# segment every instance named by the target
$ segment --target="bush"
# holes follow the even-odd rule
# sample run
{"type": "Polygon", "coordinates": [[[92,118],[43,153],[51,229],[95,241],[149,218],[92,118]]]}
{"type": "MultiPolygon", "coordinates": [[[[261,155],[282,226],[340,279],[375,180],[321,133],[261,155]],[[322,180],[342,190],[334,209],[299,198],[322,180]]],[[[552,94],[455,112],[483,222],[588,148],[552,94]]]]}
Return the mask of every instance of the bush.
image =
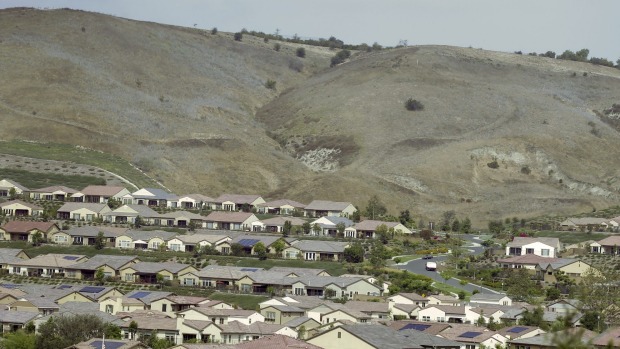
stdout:
{"type": "Polygon", "coordinates": [[[243,34],[240,32],[238,32],[234,34],[234,40],[237,41],[242,41],[243,34]]]}
{"type": "Polygon", "coordinates": [[[212,28],[211,33],[212,35],[216,35],[218,32],[218,31],[217,27],[213,27],[215,28],[212,28]]]}
{"type": "Polygon", "coordinates": [[[405,108],[410,111],[417,111],[422,110],[424,109],[424,105],[419,101],[412,98],[409,98],[405,103],[405,108]]]}
{"type": "Polygon", "coordinates": [[[334,56],[332,58],[330,67],[343,63],[347,59],[351,56],[351,52],[348,50],[344,49],[339,52],[334,56]]]}
{"type": "Polygon", "coordinates": [[[521,173],[524,174],[529,175],[531,172],[531,168],[530,170],[529,166],[523,166],[521,169],[521,173]]]}
{"type": "Polygon", "coordinates": [[[275,90],[276,88],[276,81],[268,79],[264,86],[269,89],[275,90]]]}
{"type": "Polygon", "coordinates": [[[486,165],[490,168],[495,169],[499,168],[499,164],[498,164],[497,160],[494,160],[486,165]]]}
{"type": "Polygon", "coordinates": [[[305,49],[306,48],[300,47],[298,49],[297,47],[296,53],[297,57],[304,58],[306,54],[305,49]]]}
{"type": "Polygon", "coordinates": [[[273,47],[274,50],[276,51],[280,51],[281,47],[282,46],[278,43],[275,43],[273,47]]]}

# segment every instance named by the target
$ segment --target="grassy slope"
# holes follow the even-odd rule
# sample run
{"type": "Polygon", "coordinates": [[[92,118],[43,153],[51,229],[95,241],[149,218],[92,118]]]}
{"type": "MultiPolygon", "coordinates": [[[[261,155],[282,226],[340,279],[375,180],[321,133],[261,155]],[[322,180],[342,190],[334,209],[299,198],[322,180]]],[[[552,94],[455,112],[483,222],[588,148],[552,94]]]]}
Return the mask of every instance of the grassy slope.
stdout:
{"type": "Polygon", "coordinates": [[[94,176],[71,175],[53,174],[55,173],[43,174],[22,170],[8,169],[0,168],[0,178],[12,179],[18,182],[28,188],[40,188],[57,185],[63,185],[68,187],[81,189],[89,185],[105,185],[105,180],[94,176]]]}

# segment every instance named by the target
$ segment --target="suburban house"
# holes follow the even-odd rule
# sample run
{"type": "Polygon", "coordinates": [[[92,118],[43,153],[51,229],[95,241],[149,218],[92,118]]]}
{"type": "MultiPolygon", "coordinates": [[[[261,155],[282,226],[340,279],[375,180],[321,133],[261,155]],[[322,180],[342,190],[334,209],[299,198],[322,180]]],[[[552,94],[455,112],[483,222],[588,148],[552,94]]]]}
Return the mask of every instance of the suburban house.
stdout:
{"type": "Polygon", "coordinates": [[[24,217],[28,216],[37,217],[43,215],[43,208],[39,206],[17,199],[18,200],[11,200],[6,202],[0,203],[0,210],[3,214],[7,216],[20,217],[24,217]]]}
{"type": "Polygon", "coordinates": [[[504,294],[498,293],[479,293],[473,294],[470,298],[470,303],[477,304],[510,306],[512,306],[512,299],[504,294]]]}
{"type": "Polygon", "coordinates": [[[258,221],[258,219],[253,213],[239,212],[212,212],[205,218],[206,224],[206,228],[210,229],[231,230],[241,230],[250,231],[252,223],[258,221]]]}
{"type": "Polygon", "coordinates": [[[6,179],[1,179],[0,182],[0,197],[10,197],[11,191],[12,190],[14,190],[15,195],[22,195],[29,190],[28,189],[28,188],[12,180],[6,179]]]}
{"type": "MultiPolygon", "coordinates": [[[[0,269],[9,269],[14,262],[18,262],[21,260],[31,259],[22,249],[8,248],[0,248],[0,269]]],[[[0,293],[6,293],[7,290],[0,286],[0,293]]]]}
{"type": "Polygon", "coordinates": [[[173,251],[177,251],[190,252],[197,251],[201,248],[208,246],[212,247],[220,253],[228,254],[230,251],[230,245],[232,240],[229,236],[223,235],[219,235],[201,234],[197,233],[195,234],[189,234],[179,235],[167,241],[168,250],[173,251]]]}
{"type": "Polygon", "coordinates": [[[101,349],[105,348],[124,349],[148,349],[148,346],[139,341],[128,340],[122,339],[114,339],[92,338],[92,339],[72,345],[65,349],[101,349]]]}
{"type": "Polygon", "coordinates": [[[260,268],[240,267],[225,266],[209,265],[198,271],[179,275],[180,278],[193,278],[198,280],[198,285],[205,287],[212,287],[218,289],[245,290],[251,290],[252,281],[247,277],[249,275],[265,269],[260,268]]]}
{"type": "Polygon", "coordinates": [[[509,242],[506,246],[506,256],[535,255],[545,257],[555,258],[560,250],[561,246],[558,238],[538,237],[540,238],[522,237],[515,237],[513,241],[509,242]]]}
{"type": "Polygon", "coordinates": [[[451,295],[435,294],[431,294],[427,296],[429,304],[430,305],[439,305],[456,306],[460,306],[462,305],[460,300],[456,297],[450,296],[451,295]]]}
{"type": "Polygon", "coordinates": [[[295,212],[303,212],[306,205],[292,200],[284,199],[261,203],[257,205],[257,211],[264,214],[264,213],[280,215],[291,215],[295,212]]]}
{"type": "Polygon", "coordinates": [[[230,211],[240,211],[244,209],[249,210],[253,208],[257,208],[258,204],[265,203],[265,200],[259,195],[250,195],[228,194],[221,194],[218,198],[214,199],[211,208],[215,210],[230,211]]]}
{"type": "MultiPolygon", "coordinates": [[[[80,227],[76,226],[71,227],[69,230],[61,232],[70,236],[71,245],[85,245],[90,246],[95,245],[99,233],[103,234],[105,245],[111,247],[116,247],[116,238],[122,235],[129,230],[128,228],[101,226],[93,226],[85,225],[80,227]]],[[[55,235],[52,239],[56,239],[55,235]]]]}
{"type": "Polygon", "coordinates": [[[51,222],[27,221],[10,221],[0,228],[0,240],[17,241],[27,241],[32,242],[33,234],[40,233],[43,239],[48,239],[55,233],[60,231],[59,227],[55,223],[51,222]]]}
{"type": "Polygon", "coordinates": [[[388,222],[372,220],[365,220],[348,227],[345,230],[345,237],[360,238],[376,238],[376,229],[383,225],[387,228],[389,232],[393,232],[400,235],[405,234],[413,234],[409,229],[399,222],[388,222]]]}
{"type": "Polygon", "coordinates": [[[186,211],[175,211],[171,212],[160,214],[158,218],[151,219],[151,223],[155,225],[162,225],[182,227],[192,227],[192,223],[194,228],[206,228],[206,217],[202,216],[198,214],[186,211]]]}
{"type": "Polygon", "coordinates": [[[188,194],[185,195],[174,197],[169,198],[167,202],[167,207],[171,208],[194,209],[210,208],[214,200],[213,198],[200,194],[188,194]]]}
{"type": "Polygon", "coordinates": [[[464,306],[441,305],[430,305],[424,308],[423,308],[418,311],[418,319],[423,321],[430,322],[430,321],[435,322],[462,323],[466,322],[467,318],[466,315],[466,311],[464,306]]]}
{"type": "Polygon", "coordinates": [[[249,325],[243,324],[237,321],[232,321],[225,325],[218,325],[221,329],[221,342],[223,343],[232,344],[241,343],[258,339],[268,335],[276,334],[288,336],[296,339],[299,333],[285,325],[271,324],[263,322],[255,322],[249,325]]]}
{"type": "Polygon", "coordinates": [[[72,200],[77,202],[98,203],[106,203],[112,198],[121,202],[123,197],[124,196],[131,193],[125,187],[111,186],[90,185],[86,187],[79,192],[72,195],[72,200]]]}
{"type": "Polygon", "coordinates": [[[315,276],[313,277],[301,277],[293,280],[292,287],[293,294],[297,296],[323,296],[327,293],[330,293],[336,297],[345,297],[352,298],[357,295],[382,296],[382,289],[364,279],[331,277],[325,276],[315,276]]]}
{"type": "Polygon", "coordinates": [[[495,331],[491,331],[485,328],[472,325],[461,325],[446,329],[438,334],[441,337],[461,343],[461,345],[468,349],[490,348],[494,348],[497,346],[504,346],[508,339],[506,337],[495,331]]]}
{"type": "Polygon", "coordinates": [[[579,311],[582,307],[581,301],[574,299],[560,299],[548,304],[545,308],[546,311],[566,314],[569,313],[574,313],[579,311]]]}
{"type": "Polygon", "coordinates": [[[346,217],[350,217],[353,213],[357,211],[354,205],[348,202],[337,202],[321,200],[314,200],[304,208],[305,215],[309,217],[337,216],[346,217]]]}
{"type": "Polygon", "coordinates": [[[291,227],[295,226],[298,227],[302,226],[306,222],[303,219],[294,217],[276,217],[268,219],[259,220],[252,223],[252,231],[260,232],[262,231],[276,233],[282,233],[285,225],[287,221],[291,223],[291,227]]]}
{"type": "Polygon", "coordinates": [[[324,216],[311,222],[310,224],[312,227],[310,234],[316,236],[320,235],[336,237],[338,234],[338,224],[344,225],[345,230],[346,232],[346,228],[351,226],[355,223],[349,219],[345,217],[335,216],[324,216]],[[321,229],[316,231],[315,230],[317,225],[321,229]]]}
{"type": "Polygon", "coordinates": [[[4,310],[0,310],[0,332],[5,333],[14,332],[24,328],[27,324],[35,319],[40,316],[37,312],[27,311],[11,311],[2,309],[4,310]]]}
{"type": "Polygon", "coordinates": [[[137,256],[107,255],[96,255],[88,260],[76,263],[65,268],[65,277],[86,280],[94,280],[97,272],[100,268],[103,272],[105,277],[115,278],[116,277],[120,277],[120,270],[128,266],[136,263],[140,261],[137,256]]]}
{"type": "Polygon", "coordinates": [[[594,231],[605,231],[609,225],[609,220],[604,218],[590,217],[586,217],[582,218],[568,218],[560,223],[560,230],[573,231],[578,230],[583,232],[594,231]]]}
{"type": "Polygon", "coordinates": [[[231,244],[238,244],[242,246],[245,252],[250,255],[256,255],[255,247],[258,243],[262,243],[266,248],[268,253],[276,253],[272,248],[274,243],[279,240],[285,241],[285,247],[289,245],[286,240],[281,238],[277,236],[261,235],[237,235],[232,239],[231,244]]]}
{"type": "Polygon", "coordinates": [[[420,295],[416,293],[399,293],[389,297],[388,300],[391,304],[403,304],[414,305],[418,306],[422,308],[426,307],[429,302],[428,298],[420,295]]]}
{"type": "Polygon", "coordinates": [[[620,255],[620,236],[610,236],[599,241],[595,242],[590,245],[591,251],[593,253],[613,255],[620,255]]]}
{"type": "Polygon", "coordinates": [[[59,201],[68,201],[72,195],[78,192],[76,189],[69,188],[64,186],[51,186],[37,189],[33,189],[28,191],[30,198],[36,200],[59,201]]]}
{"type": "Polygon", "coordinates": [[[285,248],[282,253],[282,257],[289,259],[298,259],[300,255],[305,260],[313,261],[318,260],[326,260],[339,261],[343,259],[344,251],[350,244],[347,242],[323,241],[313,240],[300,240],[295,242],[290,246],[285,248]]]}
{"type": "Polygon", "coordinates": [[[104,221],[108,222],[119,223],[127,223],[134,224],[136,221],[136,217],[140,217],[143,223],[151,223],[154,219],[159,217],[160,215],[149,207],[144,205],[123,205],[110,212],[106,212],[103,216],[104,221]]]}
{"type": "Polygon", "coordinates": [[[193,266],[179,263],[167,262],[160,263],[150,262],[138,262],[125,266],[120,269],[120,274],[121,280],[130,282],[155,284],[159,282],[157,279],[157,275],[161,275],[164,281],[178,280],[180,281],[182,285],[195,285],[195,283],[185,283],[184,280],[180,280],[179,279],[179,275],[190,272],[198,272],[193,266]]]}
{"type": "Polygon", "coordinates": [[[72,265],[88,259],[85,255],[48,254],[37,256],[31,259],[18,261],[11,264],[10,274],[14,274],[32,276],[51,277],[57,274],[64,275],[65,268],[72,265]]]}
{"type": "Polygon", "coordinates": [[[176,233],[172,232],[157,230],[150,231],[134,230],[126,230],[123,234],[116,237],[116,242],[115,247],[119,248],[140,249],[146,249],[157,250],[163,246],[167,246],[167,242],[176,236],[176,233]]]}
{"type": "MultiPolygon", "coordinates": [[[[562,337],[565,335],[571,335],[573,336],[579,332],[580,341],[585,347],[595,343],[594,339],[600,335],[598,333],[582,328],[568,328],[570,329],[563,330],[556,333],[543,333],[533,336],[514,338],[509,340],[509,349],[549,349],[558,347],[556,346],[554,338],[558,337],[562,337]]],[[[605,341],[603,345],[595,346],[597,348],[606,348],[608,341],[605,341]]]]}
{"type": "Polygon", "coordinates": [[[287,323],[292,320],[305,316],[305,310],[294,306],[288,305],[270,305],[260,309],[260,313],[264,316],[266,322],[278,324],[282,324],[287,323]]]}
{"type": "Polygon", "coordinates": [[[100,218],[103,219],[104,215],[112,211],[106,203],[91,203],[71,202],[67,202],[57,210],[57,219],[69,220],[70,219],[78,221],[93,221],[100,218]]]}
{"type": "Polygon", "coordinates": [[[560,273],[567,276],[578,284],[580,282],[582,277],[588,273],[593,273],[598,274],[600,272],[587,263],[578,259],[570,259],[560,258],[550,261],[541,261],[536,267],[536,274],[540,280],[549,283],[553,283],[557,282],[557,275],[560,273]]]}
{"type": "Polygon", "coordinates": [[[124,204],[128,204],[154,206],[161,206],[166,207],[168,200],[175,198],[174,194],[169,193],[161,189],[151,188],[143,188],[137,191],[123,196],[122,201],[124,204]]]}

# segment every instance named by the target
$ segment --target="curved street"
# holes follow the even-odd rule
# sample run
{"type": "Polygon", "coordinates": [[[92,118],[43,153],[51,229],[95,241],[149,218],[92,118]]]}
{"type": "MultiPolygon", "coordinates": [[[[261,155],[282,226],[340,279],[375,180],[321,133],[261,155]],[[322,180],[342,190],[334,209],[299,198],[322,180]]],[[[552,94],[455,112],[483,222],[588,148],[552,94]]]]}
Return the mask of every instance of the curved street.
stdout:
{"type": "MultiPolygon", "coordinates": [[[[446,281],[437,271],[427,271],[425,267],[427,261],[431,261],[435,262],[439,265],[447,259],[447,255],[442,255],[438,256],[433,256],[433,259],[427,260],[419,258],[403,263],[395,265],[396,268],[410,271],[410,272],[427,276],[438,282],[444,283],[471,293],[475,290],[477,290],[481,293],[501,293],[494,290],[478,285],[470,283],[463,285],[460,284],[460,280],[456,278],[452,278],[446,281]]],[[[467,242],[463,247],[466,251],[465,255],[477,255],[483,253],[484,249],[480,244],[480,236],[463,234],[461,238],[467,242]]]]}

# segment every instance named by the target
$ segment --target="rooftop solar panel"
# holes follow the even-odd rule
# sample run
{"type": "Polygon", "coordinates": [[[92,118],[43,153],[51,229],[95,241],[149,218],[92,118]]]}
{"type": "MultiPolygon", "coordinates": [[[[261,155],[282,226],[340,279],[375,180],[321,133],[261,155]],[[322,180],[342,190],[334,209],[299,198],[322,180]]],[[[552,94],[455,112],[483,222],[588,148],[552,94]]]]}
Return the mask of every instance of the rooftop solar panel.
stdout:
{"type": "Polygon", "coordinates": [[[0,284],[0,286],[6,288],[10,289],[14,289],[19,287],[22,285],[12,284],[0,284]]]}
{"type": "Polygon", "coordinates": [[[63,256],[63,259],[68,260],[76,260],[80,257],[76,256],[63,256]]]}
{"type": "Polygon", "coordinates": [[[420,331],[424,331],[430,327],[431,327],[431,325],[421,324],[408,324],[399,330],[415,329],[414,330],[420,331]]]}
{"type": "Polygon", "coordinates": [[[121,348],[124,344],[123,342],[111,341],[106,341],[105,343],[105,348],[102,340],[96,340],[90,343],[90,347],[91,347],[95,349],[104,349],[102,348],[109,349],[116,349],[121,348]]]}
{"type": "Polygon", "coordinates": [[[258,243],[261,240],[255,239],[241,239],[239,242],[239,244],[245,247],[251,247],[258,243]]]}
{"type": "Polygon", "coordinates": [[[254,272],[258,271],[258,268],[243,268],[239,270],[244,271],[254,272]]]}
{"type": "Polygon", "coordinates": [[[92,286],[88,286],[83,288],[78,292],[89,293],[98,293],[103,291],[104,289],[105,291],[105,287],[98,287],[92,286]]]}
{"type": "Polygon", "coordinates": [[[514,333],[519,333],[524,331],[528,329],[525,327],[513,327],[513,328],[507,331],[507,332],[514,333]]]}
{"type": "Polygon", "coordinates": [[[465,338],[474,338],[483,333],[481,332],[470,332],[468,331],[458,336],[458,337],[465,338]]]}
{"type": "Polygon", "coordinates": [[[61,285],[56,288],[60,289],[67,289],[72,287],[72,285],[61,285]]]}
{"type": "Polygon", "coordinates": [[[143,298],[151,294],[151,292],[139,291],[141,292],[137,292],[127,297],[130,298],[143,298]]]}

